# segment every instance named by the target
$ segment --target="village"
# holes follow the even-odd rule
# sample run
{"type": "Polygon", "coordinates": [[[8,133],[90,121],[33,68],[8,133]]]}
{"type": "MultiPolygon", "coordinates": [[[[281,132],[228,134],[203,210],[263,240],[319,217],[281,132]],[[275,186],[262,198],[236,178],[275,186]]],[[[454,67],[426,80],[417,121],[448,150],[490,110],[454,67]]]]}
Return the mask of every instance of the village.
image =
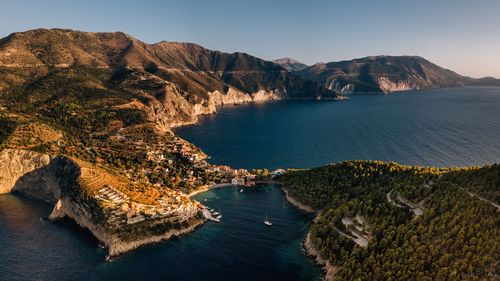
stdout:
{"type": "MultiPolygon", "coordinates": [[[[212,165],[207,162],[208,156],[192,144],[174,135],[167,135],[162,142],[150,143],[137,142],[132,144],[137,148],[145,148],[145,160],[141,163],[128,166],[122,172],[129,180],[131,185],[126,188],[115,186],[109,184],[95,191],[94,198],[105,210],[108,224],[112,227],[118,227],[124,225],[133,225],[145,221],[163,221],[167,220],[172,223],[185,221],[200,211],[209,219],[218,222],[217,215],[212,218],[203,205],[188,198],[188,194],[194,193],[200,190],[206,190],[218,184],[230,184],[245,187],[253,187],[260,181],[265,180],[270,176],[275,175],[265,170],[258,170],[250,172],[245,169],[236,169],[223,165],[212,165]],[[157,194],[147,199],[147,203],[138,201],[134,196],[130,196],[130,191],[139,186],[147,187],[136,193],[145,193],[152,192],[157,194]]],[[[285,172],[282,170],[278,170],[273,173],[285,172]]],[[[121,138],[121,141],[126,141],[126,138],[121,138]]]]}
{"type": "Polygon", "coordinates": [[[124,171],[125,175],[134,182],[146,182],[158,186],[164,186],[180,190],[188,194],[201,188],[205,188],[216,184],[227,183],[250,187],[255,185],[259,175],[254,174],[245,169],[236,169],[223,165],[212,165],[207,162],[208,156],[199,149],[190,143],[176,136],[172,136],[164,142],[160,142],[156,144],[151,144],[146,147],[146,163],[139,168],[130,168],[124,171]]]}
{"type": "Polygon", "coordinates": [[[172,223],[184,221],[195,215],[202,208],[201,204],[195,201],[188,200],[186,196],[180,192],[172,190],[166,191],[156,200],[151,204],[140,203],[133,200],[127,195],[111,185],[109,185],[98,190],[94,196],[98,203],[103,206],[107,216],[107,223],[112,227],[118,227],[124,224],[135,224],[145,220],[160,220],[167,219],[172,223]]]}

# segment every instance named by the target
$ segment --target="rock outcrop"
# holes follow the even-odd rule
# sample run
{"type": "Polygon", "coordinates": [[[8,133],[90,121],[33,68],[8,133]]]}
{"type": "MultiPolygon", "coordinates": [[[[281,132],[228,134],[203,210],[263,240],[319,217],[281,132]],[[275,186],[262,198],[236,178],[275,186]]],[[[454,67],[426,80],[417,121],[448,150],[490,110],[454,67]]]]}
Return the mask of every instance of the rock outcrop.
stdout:
{"type": "Polygon", "coordinates": [[[59,197],[60,193],[56,179],[54,175],[54,167],[50,165],[52,157],[48,155],[26,150],[12,149],[5,149],[0,152],[0,193],[20,192],[34,198],[53,202],[59,197]]]}
{"type": "Polygon", "coordinates": [[[67,217],[73,220],[79,225],[89,230],[108,250],[109,256],[117,256],[146,244],[154,243],[190,232],[205,221],[201,211],[185,218],[172,221],[168,219],[153,219],[134,224],[125,223],[118,225],[110,223],[109,213],[95,198],[89,190],[93,188],[103,188],[98,186],[94,187],[84,186],[89,180],[94,184],[99,185],[91,176],[101,180],[111,175],[102,176],[91,168],[82,168],[80,162],[65,156],[52,157],[48,155],[26,150],[5,149],[0,152],[0,181],[1,193],[20,192],[34,198],[56,203],[49,217],[52,221],[67,217]],[[83,175],[89,172],[93,175],[83,175]]]}

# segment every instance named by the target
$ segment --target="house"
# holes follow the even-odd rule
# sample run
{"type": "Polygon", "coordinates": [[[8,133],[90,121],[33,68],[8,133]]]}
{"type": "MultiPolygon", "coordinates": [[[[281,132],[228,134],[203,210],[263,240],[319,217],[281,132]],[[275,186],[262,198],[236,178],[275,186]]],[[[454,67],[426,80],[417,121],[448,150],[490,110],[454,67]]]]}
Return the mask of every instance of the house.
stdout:
{"type": "Polygon", "coordinates": [[[231,180],[231,184],[236,185],[245,185],[245,179],[243,178],[236,177],[231,180]]]}

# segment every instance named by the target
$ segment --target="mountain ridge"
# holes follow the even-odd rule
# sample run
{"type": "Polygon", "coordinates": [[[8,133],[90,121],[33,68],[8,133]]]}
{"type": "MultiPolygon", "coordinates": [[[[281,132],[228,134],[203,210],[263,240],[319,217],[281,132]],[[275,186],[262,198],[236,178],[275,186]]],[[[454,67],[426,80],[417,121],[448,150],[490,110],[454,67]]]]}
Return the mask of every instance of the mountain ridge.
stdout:
{"type": "Polygon", "coordinates": [[[278,64],[290,71],[296,71],[301,70],[308,67],[309,66],[295,59],[287,57],[284,57],[284,58],[273,60],[273,62],[278,64]]]}
{"type": "Polygon", "coordinates": [[[378,55],[334,62],[322,63],[318,63],[311,66],[294,72],[305,78],[313,80],[324,85],[325,87],[338,93],[367,92],[380,92],[387,93],[400,91],[426,89],[430,88],[459,87],[470,85],[500,85],[500,79],[489,78],[476,79],[461,75],[451,70],[447,69],[435,64],[420,56],[400,56],[378,55]]]}
{"type": "MultiPolygon", "coordinates": [[[[36,85],[42,88],[51,88],[48,82],[55,79],[62,80],[72,79],[75,86],[92,91],[96,88],[107,91],[114,92],[124,104],[138,99],[145,104],[151,119],[156,119],[164,131],[173,126],[196,123],[198,115],[215,113],[217,105],[232,104],[263,100],[337,98],[335,93],[324,88],[317,83],[291,73],[279,65],[241,52],[229,53],[210,50],[194,43],[162,42],[147,44],[123,32],[88,32],[65,29],[35,29],[29,31],[13,33],[0,40],[0,74],[0,90],[29,89],[36,85]]],[[[50,93],[43,93],[47,99],[53,99],[50,93]]]]}

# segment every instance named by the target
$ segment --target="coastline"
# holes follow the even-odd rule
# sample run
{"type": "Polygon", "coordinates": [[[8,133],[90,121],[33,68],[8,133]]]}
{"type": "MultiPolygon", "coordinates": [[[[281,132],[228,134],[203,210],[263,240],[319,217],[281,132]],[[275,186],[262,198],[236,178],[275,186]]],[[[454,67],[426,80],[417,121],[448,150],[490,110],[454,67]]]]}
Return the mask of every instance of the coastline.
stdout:
{"type": "Polygon", "coordinates": [[[281,191],[284,192],[286,200],[293,206],[298,209],[304,212],[309,213],[315,213],[316,211],[315,209],[302,203],[301,203],[290,195],[289,194],[287,189],[283,187],[282,186],[281,191]]]}
{"type": "Polygon", "coordinates": [[[165,232],[157,235],[145,235],[141,238],[129,241],[124,241],[115,233],[109,232],[107,228],[104,226],[93,223],[91,215],[83,208],[81,204],[76,203],[68,198],[58,200],[48,218],[51,221],[55,221],[67,217],[81,227],[89,230],[92,234],[107,250],[107,255],[106,260],[109,261],[113,258],[118,257],[145,245],[158,243],[169,239],[173,237],[178,237],[193,231],[199,226],[203,225],[207,220],[195,216],[188,219],[187,221],[189,225],[178,229],[176,228],[172,228],[165,232]]]}
{"type": "Polygon", "coordinates": [[[206,186],[202,188],[192,192],[186,195],[190,198],[196,195],[201,193],[206,192],[212,189],[220,188],[232,186],[232,184],[228,183],[224,183],[220,184],[215,184],[211,186],[206,186]]]}
{"type": "Polygon", "coordinates": [[[190,233],[203,224],[207,221],[199,219],[193,224],[188,227],[180,229],[173,229],[161,235],[151,236],[143,239],[127,242],[117,241],[109,246],[108,251],[108,255],[106,259],[112,262],[112,258],[116,258],[128,253],[129,252],[143,246],[152,244],[156,244],[170,239],[174,237],[179,237],[190,233]]]}
{"type": "MultiPolygon", "coordinates": [[[[322,280],[331,280],[334,275],[338,270],[338,268],[332,265],[328,260],[321,256],[321,254],[319,250],[315,248],[311,240],[310,233],[310,229],[302,243],[302,247],[305,253],[308,257],[312,258],[317,265],[322,267],[324,274],[322,280]]],[[[296,199],[289,195],[288,191],[283,187],[281,189],[284,194],[287,201],[293,206],[303,212],[308,213],[316,213],[316,211],[311,207],[301,203],[296,200],[296,199]]],[[[315,220],[319,215],[321,214],[317,214],[315,220]]]]}
{"type": "Polygon", "coordinates": [[[338,271],[338,267],[333,266],[328,260],[322,257],[320,251],[313,246],[310,236],[310,232],[308,232],[308,233],[302,244],[302,246],[307,256],[313,258],[316,264],[323,267],[324,274],[323,279],[324,280],[331,280],[336,272],[338,271]]]}

